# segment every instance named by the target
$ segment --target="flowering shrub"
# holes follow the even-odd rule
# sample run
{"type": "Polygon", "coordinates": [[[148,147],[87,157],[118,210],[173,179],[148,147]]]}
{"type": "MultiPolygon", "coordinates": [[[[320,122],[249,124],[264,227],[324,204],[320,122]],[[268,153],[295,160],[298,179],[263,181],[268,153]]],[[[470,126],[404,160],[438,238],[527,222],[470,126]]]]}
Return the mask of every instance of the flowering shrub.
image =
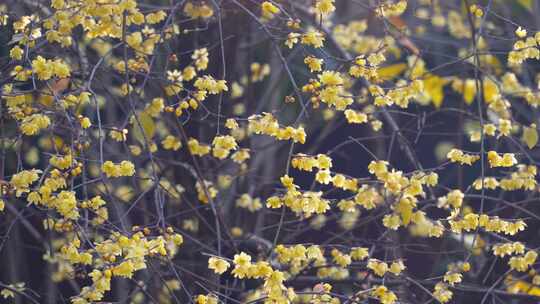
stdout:
{"type": "Polygon", "coordinates": [[[538,149],[540,32],[533,32],[540,7],[532,1],[336,0],[186,0],[164,1],[126,0],[8,0],[0,5],[1,72],[0,77],[0,251],[1,255],[0,296],[15,303],[267,303],[534,303],[540,295],[540,276],[537,272],[540,222],[537,177],[538,149]]]}

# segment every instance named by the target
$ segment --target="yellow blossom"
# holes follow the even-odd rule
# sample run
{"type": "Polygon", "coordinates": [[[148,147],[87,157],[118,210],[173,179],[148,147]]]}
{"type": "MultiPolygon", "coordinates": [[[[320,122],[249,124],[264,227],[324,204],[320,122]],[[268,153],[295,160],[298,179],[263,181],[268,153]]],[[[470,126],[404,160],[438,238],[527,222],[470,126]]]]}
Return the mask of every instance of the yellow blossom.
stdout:
{"type": "Polygon", "coordinates": [[[315,9],[318,14],[323,15],[327,15],[335,11],[334,0],[317,0],[315,4],[315,9]]]}
{"type": "Polygon", "coordinates": [[[133,164],[129,161],[123,161],[118,164],[115,164],[111,161],[106,161],[102,166],[102,170],[108,178],[109,177],[110,177],[133,176],[135,172],[135,168],[133,164]]]}
{"type": "Polygon", "coordinates": [[[218,274],[222,274],[229,268],[230,264],[226,261],[220,258],[216,257],[210,257],[208,261],[208,268],[214,270],[214,272],[218,274]]]}
{"type": "Polygon", "coordinates": [[[262,14],[263,18],[267,19],[271,19],[277,14],[280,12],[280,9],[271,2],[269,1],[264,1],[261,5],[262,14]]]}

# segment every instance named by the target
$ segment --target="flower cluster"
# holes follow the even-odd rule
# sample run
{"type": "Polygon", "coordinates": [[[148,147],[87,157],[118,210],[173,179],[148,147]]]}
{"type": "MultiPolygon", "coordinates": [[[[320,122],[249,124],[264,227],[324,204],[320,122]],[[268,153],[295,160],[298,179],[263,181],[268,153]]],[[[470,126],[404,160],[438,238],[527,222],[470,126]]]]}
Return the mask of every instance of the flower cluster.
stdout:
{"type": "Polygon", "coordinates": [[[288,190],[282,197],[276,196],[269,197],[266,202],[266,206],[269,208],[279,208],[283,205],[287,206],[294,212],[298,214],[302,214],[307,217],[309,217],[314,214],[323,214],[330,209],[330,202],[322,197],[323,192],[316,192],[310,191],[302,192],[298,190],[298,186],[294,184],[294,179],[286,175],[281,178],[282,185],[288,190]]]}
{"type": "MultiPolygon", "coordinates": [[[[416,290],[431,291],[432,298],[444,304],[452,300],[456,288],[463,294],[470,292],[467,272],[475,265],[508,258],[508,274],[527,272],[516,280],[510,275],[489,288],[492,293],[540,295],[536,243],[525,230],[538,229],[533,205],[538,196],[537,173],[538,118],[534,116],[540,101],[535,64],[523,65],[530,60],[540,60],[540,33],[502,17],[498,6],[456,5],[452,1],[404,0],[378,1],[373,5],[332,0],[292,1],[175,1],[170,6],[134,0],[104,1],[52,0],[31,10],[16,1],[0,6],[0,25],[9,33],[2,68],[0,138],[0,210],[9,232],[6,245],[20,244],[20,231],[32,236],[16,252],[44,246],[43,261],[54,284],[72,284],[78,292],[67,301],[84,304],[111,300],[116,285],[128,287],[124,301],[136,304],[145,302],[215,304],[225,301],[268,304],[366,302],[399,303],[416,297],[416,290]],[[392,289],[391,283],[412,280],[405,273],[411,250],[391,250],[403,246],[403,241],[425,245],[426,264],[440,281],[434,282],[418,277],[415,289],[392,289]],[[467,260],[440,264],[456,256],[437,257],[447,252],[446,244],[466,252],[467,260]],[[457,73],[461,65],[473,67],[482,73],[457,73]],[[502,25],[511,39],[496,38],[502,25]],[[493,49],[509,50],[503,56],[493,49]]],[[[35,293],[22,283],[6,282],[0,292],[4,298],[24,296],[29,302],[35,293]]],[[[519,1],[519,11],[532,12],[530,1],[519,1]]],[[[485,283],[501,273],[497,266],[486,274],[485,283]]],[[[67,299],[62,287],[51,299],[67,299]]]]}
{"type": "Polygon", "coordinates": [[[516,158],[515,158],[514,154],[510,153],[505,153],[501,155],[503,156],[499,155],[496,151],[488,151],[487,156],[488,160],[491,167],[510,167],[514,166],[517,162],[516,158]]]}
{"type": "Polygon", "coordinates": [[[458,162],[463,165],[465,164],[470,165],[471,165],[475,162],[480,159],[480,156],[467,154],[462,151],[458,149],[451,149],[447,154],[447,158],[452,162],[458,162]]]}
{"type": "Polygon", "coordinates": [[[107,161],[103,163],[102,168],[101,168],[104,174],[108,177],[134,176],[135,172],[135,166],[129,161],[123,161],[118,164],[116,164],[111,161],[107,161]]]}
{"type": "Polygon", "coordinates": [[[456,233],[460,233],[463,231],[470,231],[474,230],[478,228],[482,228],[489,232],[502,233],[509,235],[514,235],[521,231],[525,229],[526,225],[523,220],[511,221],[503,220],[495,216],[491,217],[485,214],[479,215],[474,213],[470,213],[465,215],[462,219],[450,220],[449,221],[452,231],[456,233]]]}
{"type": "Polygon", "coordinates": [[[234,137],[230,136],[231,135],[227,135],[225,136],[217,136],[213,139],[212,146],[213,146],[212,151],[213,156],[219,159],[224,159],[228,157],[230,153],[231,150],[235,150],[238,147],[234,137]]]}
{"type": "Polygon", "coordinates": [[[399,276],[401,273],[405,268],[405,266],[401,260],[395,261],[390,264],[390,266],[385,262],[375,259],[370,259],[367,264],[367,268],[371,270],[378,276],[382,277],[388,272],[389,272],[397,276],[399,276]]]}
{"type": "Polygon", "coordinates": [[[279,124],[272,114],[268,113],[264,113],[263,115],[255,115],[249,117],[249,123],[248,128],[250,132],[257,134],[263,134],[268,135],[274,137],[279,140],[288,140],[292,139],[295,143],[296,142],[303,144],[306,140],[306,136],[305,131],[303,127],[294,128],[290,126],[284,127],[286,128],[281,128],[279,124]]]}

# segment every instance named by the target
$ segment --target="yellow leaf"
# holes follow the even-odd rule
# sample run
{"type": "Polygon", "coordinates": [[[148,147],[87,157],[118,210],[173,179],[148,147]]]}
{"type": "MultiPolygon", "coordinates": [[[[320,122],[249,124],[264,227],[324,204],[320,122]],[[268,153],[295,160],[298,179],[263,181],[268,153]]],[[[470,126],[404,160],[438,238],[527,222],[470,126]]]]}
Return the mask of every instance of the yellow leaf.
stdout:
{"type": "Polygon", "coordinates": [[[398,64],[394,64],[380,68],[376,71],[380,79],[385,80],[390,80],[396,77],[408,68],[406,63],[396,63],[398,64]]]}
{"type": "Polygon", "coordinates": [[[524,127],[523,136],[522,140],[526,143],[529,148],[530,149],[531,149],[536,146],[536,145],[538,141],[538,133],[536,128],[536,124],[531,124],[531,126],[529,127],[524,127]]]}
{"type": "Polygon", "coordinates": [[[530,10],[532,10],[533,1],[531,0],[518,0],[517,2],[523,6],[524,7],[530,10]]]}
{"type": "Polygon", "coordinates": [[[539,296],[540,296],[540,288],[538,287],[533,287],[529,289],[527,293],[530,295],[539,296]]]}
{"type": "Polygon", "coordinates": [[[154,121],[150,115],[144,112],[138,113],[137,120],[133,116],[131,122],[133,126],[133,131],[132,133],[136,140],[143,144],[147,141],[151,141],[155,133],[155,125],[154,121]]]}
{"type": "Polygon", "coordinates": [[[407,199],[403,199],[398,202],[398,203],[396,207],[396,212],[400,214],[402,221],[404,226],[407,226],[410,222],[412,217],[413,211],[413,207],[407,199]]]}
{"type": "Polygon", "coordinates": [[[503,71],[503,67],[501,62],[497,57],[490,54],[485,55],[481,56],[481,60],[485,60],[487,64],[488,65],[493,69],[496,75],[500,75],[503,71]]]}
{"type": "Polygon", "coordinates": [[[429,75],[424,81],[424,88],[425,92],[429,97],[429,98],[437,108],[441,107],[444,96],[443,87],[450,81],[446,79],[435,75],[429,75]]]}
{"type": "Polygon", "coordinates": [[[483,90],[485,102],[489,104],[490,103],[496,99],[499,94],[499,91],[497,86],[492,80],[485,78],[483,84],[484,82],[483,90]]]}
{"type": "Polygon", "coordinates": [[[471,104],[473,101],[476,94],[476,81],[473,79],[466,79],[465,82],[463,90],[463,95],[464,99],[467,104],[471,104]]]}

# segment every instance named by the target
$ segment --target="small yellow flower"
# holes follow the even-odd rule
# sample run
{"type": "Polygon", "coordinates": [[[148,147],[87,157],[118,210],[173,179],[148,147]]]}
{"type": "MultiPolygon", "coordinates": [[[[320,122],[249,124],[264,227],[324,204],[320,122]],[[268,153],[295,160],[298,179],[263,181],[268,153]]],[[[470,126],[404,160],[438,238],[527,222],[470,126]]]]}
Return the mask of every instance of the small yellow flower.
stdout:
{"type": "Polygon", "coordinates": [[[128,260],[123,262],[111,269],[113,275],[118,276],[129,278],[131,278],[135,270],[132,262],[128,260]]]}
{"type": "Polygon", "coordinates": [[[176,151],[181,148],[182,145],[180,140],[177,138],[171,135],[169,135],[165,137],[165,138],[161,143],[164,149],[176,151]]]}
{"type": "Polygon", "coordinates": [[[229,268],[230,264],[230,263],[220,258],[216,257],[210,257],[208,261],[208,268],[214,270],[214,272],[218,274],[222,274],[229,268]]]}
{"type": "Polygon", "coordinates": [[[271,19],[275,17],[274,16],[280,12],[280,9],[272,3],[269,1],[265,1],[261,4],[262,14],[263,18],[267,19],[271,19]]]}
{"type": "Polygon", "coordinates": [[[311,56],[309,56],[304,59],[304,63],[309,67],[311,73],[312,72],[318,72],[322,71],[322,67],[323,59],[321,59],[311,56]]]}
{"type": "Polygon", "coordinates": [[[318,31],[314,30],[310,30],[303,35],[302,36],[301,43],[307,45],[309,45],[315,48],[319,48],[323,47],[325,39],[324,34],[318,31]]]}
{"type": "Polygon", "coordinates": [[[397,276],[397,275],[401,274],[402,271],[406,268],[404,264],[401,260],[394,262],[390,265],[389,272],[390,272],[397,276]]]}
{"type": "Polygon", "coordinates": [[[518,36],[520,38],[525,38],[527,35],[527,31],[520,26],[516,29],[515,33],[517,37],[518,36]]]}
{"type": "Polygon", "coordinates": [[[90,119],[87,117],[83,117],[80,121],[81,126],[83,129],[87,129],[88,128],[92,125],[90,119]]]}
{"type": "Polygon", "coordinates": [[[389,270],[388,268],[388,264],[384,262],[380,261],[376,259],[371,259],[368,261],[367,268],[372,270],[375,274],[381,277],[389,270]]]}
{"type": "Polygon", "coordinates": [[[315,5],[315,9],[318,14],[323,15],[327,15],[335,11],[334,0],[317,0],[315,5]]]}

